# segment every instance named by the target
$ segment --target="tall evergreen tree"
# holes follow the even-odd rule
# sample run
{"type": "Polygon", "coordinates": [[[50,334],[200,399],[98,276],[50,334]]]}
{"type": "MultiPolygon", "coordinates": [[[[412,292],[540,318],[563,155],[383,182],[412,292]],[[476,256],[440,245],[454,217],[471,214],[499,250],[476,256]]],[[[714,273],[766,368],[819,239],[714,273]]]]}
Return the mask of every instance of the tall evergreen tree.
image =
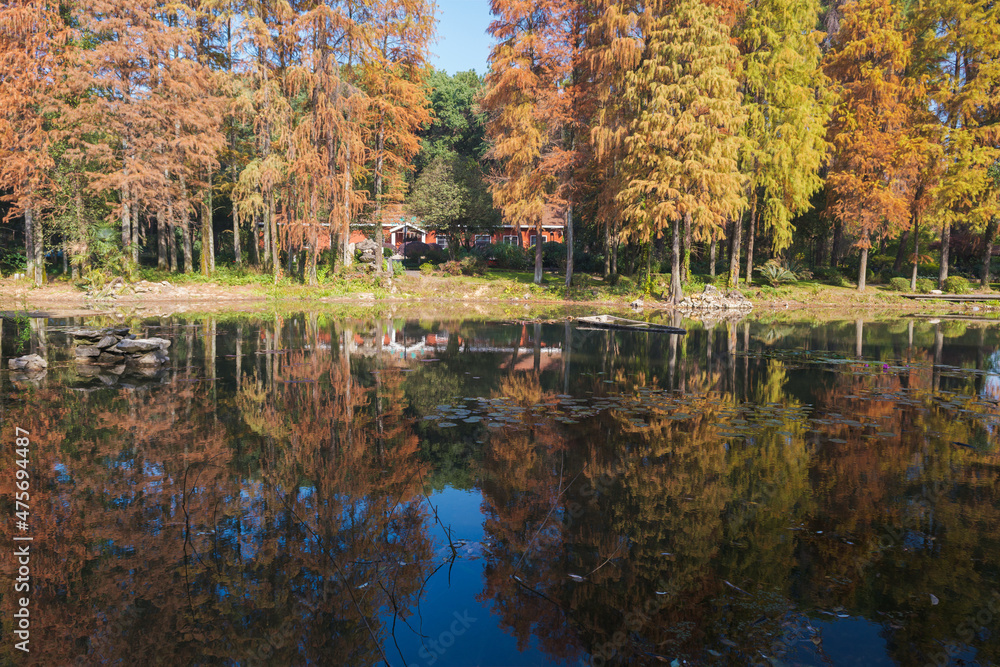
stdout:
{"type": "Polygon", "coordinates": [[[1000,157],[1000,5],[989,0],[934,0],[920,3],[916,9],[915,28],[920,37],[916,50],[929,79],[928,92],[941,125],[945,170],[933,191],[935,212],[942,224],[939,287],[943,287],[949,271],[950,237],[952,224],[961,221],[980,231],[989,230],[997,214],[996,187],[988,171],[1000,157]]]}
{"type": "Polygon", "coordinates": [[[830,96],[825,78],[819,66],[821,33],[816,30],[820,3],[816,0],[752,0],[737,24],[736,34],[744,56],[745,106],[748,114],[747,139],[741,158],[744,171],[749,175],[749,226],[746,265],[746,281],[752,282],[754,241],[759,217],[762,230],[770,232],[773,249],[779,253],[792,243],[794,218],[811,208],[811,196],[823,186],[819,170],[827,157],[826,125],[830,112],[830,96]]]}
{"type": "Polygon", "coordinates": [[[0,192],[7,191],[6,199],[14,204],[10,214],[21,213],[24,219],[24,233],[28,273],[35,284],[41,285],[44,274],[44,233],[42,212],[50,193],[52,160],[50,150],[53,140],[50,124],[45,121],[46,104],[64,70],[63,47],[69,33],[59,13],[58,4],[45,0],[11,0],[0,7],[0,192]]]}
{"type": "Polygon", "coordinates": [[[678,303],[683,297],[681,283],[680,224],[693,225],[697,237],[707,238],[744,207],[744,179],[738,170],[737,157],[741,146],[740,129],[746,119],[738,86],[739,55],[719,11],[696,0],[682,0],[653,19],[646,37],[644,58],[637,69],[627,75],[622,95],[638,111],[630,126],[622,166],[624,186],[619,196],[630,224],[625,227],[628,235],[648,243],[672,224],[673,239],[670,299],[678,303]]]}
{"type": "Polygon", "coordinates": [[[912,175],[918,168],[917,144],[912,122],[914,100],[920,96],[920,85],[906,76],[910,55],[911,41],[901,28],[901,18],[889,0],[859,0],[846,4],[839,31],[825,60],[825,71],[833,81],[840,98],[829,127],[829,136],[834,148],[828,184],[833,196],[832,211],[857,238],[856,245],[861,251],[858,290],[865,290],[868,252],[874,239],[897,236],[905,227],[912,195],[910,186],[912,175]]]}
{"type": "Polygon", "coordinates": [[[492,0],[491,10],[496,18],[489,29],[497,41],[490,55],[491,68],[481,104],[487,115],[487,137],[493,142],[488,157],[501,165],[491,189],[506,222],[518,230],[523,226],[534,227],[536,237],[534,282],[540,285],[542,278],[542,220],[545,208],[550,202],[565,204],[567,176],[575,159],[572,146],[567,148],[565,131],[572,122],[574,93],[567,85],[571,80],[575,47],[572,25],[578,9],[576,3],[547,0],[528,2],[521,0],[492,0]]]}

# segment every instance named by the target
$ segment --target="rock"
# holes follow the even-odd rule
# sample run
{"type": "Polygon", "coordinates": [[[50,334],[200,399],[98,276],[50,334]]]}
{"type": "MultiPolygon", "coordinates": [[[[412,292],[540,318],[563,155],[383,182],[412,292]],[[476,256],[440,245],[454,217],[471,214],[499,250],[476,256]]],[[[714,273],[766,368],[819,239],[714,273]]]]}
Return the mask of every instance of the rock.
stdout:
{"type": "Polygon", "coordinates": [[[65,332],[78,340],[83,340],[96,342],[101,340],[108,336],[114,336],[120,338],[129,333],[129,327],[124,327],[102,328],[102,329],[87,327],[80,327],[82,328],[69,329],[65,332]]]}
{"type": "Polygon", "coordinates": [[[94,347],[101,349],[109,348],[115,345],[119,342],[120,338],[118,336],[110,335],[105,335],[101,340],[96,343],[94,347]]]}
{"type": "Polygon", "coordinates": [[[86,358],[97,357],[101,354],[102,350],[96,346],[91,346],[77,345],[74,350],[75,355],[79,358],[86,358]]]}
{"type": "Polygon", "coordinates": [[[642,299],[637,299],[632,302],[628,305],[633,309],[640,310],[644,308],[644,303],[642,299]]]}
{"type": "Polygon", "coordinates": [[[941,295],[945,293],[941,290],[933,289],[928,293],[936,295],[941,295]]]}
{"type": "Polygon", "coordinates": [[[104,329],[84,328],[78,328],[74,329],[69,329],[66,333],[77,339],[97,341],[102,339],[107,334],[108,330],[104,329]]]}
{"type": "Polygon", "coordinates": [[[374,293],[360,293],[356,295],[356,298],[364,300],[373,300],[375,297],[374,293]]]}
{"type": "Polygon", "coordinates": [[[10,369],[20,371],[34,372],[43,370],[47,368],[47,361],[43,358],[36,354],[31,354],[7,361],[10,369]]]}
{"type": "Polygon", "coordinates": [[[148,367],[159,366],[169,361],[169,357],[161,350],[158,349],[138,357],[133,357],[130,361],[139,366],[146,366],[148,367]]]}
{"type": "Polygon", "coordinates": [[[92,362],[99,365],[110,366],[114,366],[122,363],[122,357],[118,355],[112,354],[106,351],[102,351],[100,355],[92,362]]]}
{"type": "Polygon", "coordinates": [[[727,290],[724,294],[712,285],[707,285],[701,293],[692,295],[684,299],[679,305],[680,310],[728,310],[747,311],[752,309],[752,303],[737,290],[727,290]]]}
{"type": "Polygon", "coordinates": [[[170,341],[162,338],[150,338],[146,339],[129,339],[121,340],[114,348],[120,352],[131,354],[148,352],[154,350],[166,350],[170,345],[170,341]]]}
{"type": "Polygon", "coordinates": [[[77,374],[83,377],[95,377],[104,370],[96,365],[89,363],[79,363],[76,368],[77,374]]]}

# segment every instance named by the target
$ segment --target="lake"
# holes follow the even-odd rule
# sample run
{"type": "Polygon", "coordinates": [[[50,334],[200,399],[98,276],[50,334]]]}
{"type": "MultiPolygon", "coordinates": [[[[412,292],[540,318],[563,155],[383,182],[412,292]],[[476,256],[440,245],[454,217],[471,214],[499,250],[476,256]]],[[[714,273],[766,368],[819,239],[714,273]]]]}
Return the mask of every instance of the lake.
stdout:
{"type": "MultiPolygon", "coordinates": [[[[69,328],[122,323],[102,318],[3,319],[1,379],[3,550],[30,543],[30,653],[22,654],[10,642],[20,593],[4,584],[2,664],[273,665],[987,665],[1000,660],[1000,327],[985,320],[794,321],[684,322],[686,336],[588,329],[570,322],[356,318],[309,312],[290,315],[169,316],[127,320],[134,334],[170,339],[166,368],[143,374],[82,371],[75,362],[69,328]],[[27,529],[15,523],[15,426],[29,432],[27,529]],[[21,375],[7,371],[7,359],[31,351],[49,359],[46,373],[21,375]]],[[[14,582],[18,565],[5,557],[5,579],[14,582]]]]}

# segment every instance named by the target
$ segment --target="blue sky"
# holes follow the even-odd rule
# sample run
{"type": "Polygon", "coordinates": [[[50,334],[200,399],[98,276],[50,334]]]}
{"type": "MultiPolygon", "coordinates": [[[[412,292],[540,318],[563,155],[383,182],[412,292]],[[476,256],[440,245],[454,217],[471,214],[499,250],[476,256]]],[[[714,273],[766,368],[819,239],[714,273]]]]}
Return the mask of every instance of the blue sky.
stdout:
{"type": "Polygon", "coordinates": [[[437,0],[438,42],[431,45],[431,63],[437,69],[444,70],[451,74],[472,69],[482,76],[486,73],[486,66],[492,39],[485,33],[491,20],[488,0],[437,0]]]}

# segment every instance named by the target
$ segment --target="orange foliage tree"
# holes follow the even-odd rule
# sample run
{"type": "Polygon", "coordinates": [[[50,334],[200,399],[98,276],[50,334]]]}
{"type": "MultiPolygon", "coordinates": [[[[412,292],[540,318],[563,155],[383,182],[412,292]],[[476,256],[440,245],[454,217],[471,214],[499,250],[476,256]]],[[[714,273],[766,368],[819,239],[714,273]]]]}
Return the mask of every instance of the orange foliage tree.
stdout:
{"type": "Polygon", "coordinates": [[[856,244],[861,251],[858,290],[865,290],[868,253],[872,241],[884,236],[895,237],[907,223],[911,196],[909,180],[916,168],[916,147],[911,124],[914,102],[922,93],[919,83],[906,75],[910,54],[911,39],[901,29],[899,11],[887,0],[859,0],[845,6],[842,23],[824,63],[826,73],[833,80],[840,98],[829,127],[829,138],[834,147],[828,182],[834,201],[832,209],[847,228],[858,236],[856,244]]]}

